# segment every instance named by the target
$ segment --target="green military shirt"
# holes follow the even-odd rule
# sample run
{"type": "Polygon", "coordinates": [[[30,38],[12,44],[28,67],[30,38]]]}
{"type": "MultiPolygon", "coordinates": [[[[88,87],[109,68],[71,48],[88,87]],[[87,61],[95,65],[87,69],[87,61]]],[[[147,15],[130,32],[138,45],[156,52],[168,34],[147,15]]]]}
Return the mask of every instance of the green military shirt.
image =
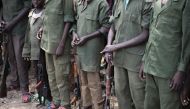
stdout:
{"type": "MultiPolygon", "coordinates": [[[[31,6],[31,0],[2,0],[3,9],[2,13],[3,11],[3,18],[6,22],[10,22],[14,17],[18,15],[20,11],[24,8],[30,8],[31,6]]],[[[15,26],[12,31],[12,34],[17,35],[24,35],[26,30],[27,24],[27,16],[15,26]]]]}
{"type": "MultiPolygon", "coordinates": [[[[46,52],[51,54],[55,54],[57,48],[62,38],[64,27],[64,22],[72,22],[74,21],[73,4],[72,0],[46,0],[45,5],[44,16],[43,29],[43,33],[41,41],[41,48],[46,51],[46,52]]],[[[64,51],[65,54],[70,54],[70,44],[71,42],[69,36],[66,41],[66,45],[64,51]]]]}
{"type": "MultiPolygon", "coordinates": [[[[85,7],[80,2],[80,0],[78,0],[77,7],[77,33],[79,36],[80,37],[87,35],[96,31],[102,27],[110,28],[108,12],[109,11],[109,7],[106,1],[107,0],[91,0],[91,1],[87,6],[86,8],[82,8],[85,7]]],[[[103,48],[104,48],[105,44],[105,36],[101,35],[100,36],[90,40],[82,46],[78,46],[77,48],[77,52],[79,60],[79,65],[82,70],[90,72],[98,72],[100,69],[100,63],[102,55],[100,53],[103,48]]]]}
{"type": "Polygon", "coordinates": [[[158,0],[154,2],[154,9],[153,20],[151,26],[149,39],[148,43],[146,47],[146,52],[143,58],[145,64],[144,67],[144,71],[149,74],[160,77],[165,78],[169,78],[173,76],[177,70],[180,71],[184,72],[186,69],[187,65],[189,61],[190,51],[190,1],[188,0],[168,0],[168,1],[162,8],[161,5],[161,0],[158,0]]]}
{"type": "Polygon", "coordinates": [[[25,37],[25,43],[23,49],[22,56],[24,57],[28,57],[32,60],[39,60],[40,56],[40,41],[41,40],[37,39],[37,33],[41,27],[43,22],[43,11],[39,12],[41,13],[35,14],[34,13],[35,10],[33,8],[29,14],[29,18],[28,25],[25,37]]]}
{"type": "MultiPolygon", "coordinates": [[[[121,13],[119,21],[115,22],[119,25],[116,29],[116,34],[115,39],[113,43],[115,44],[124,42],[136,37],[137,36],[143,32],[143,28],[149,28],[150,19],[150,15],[152,7],[152,2],[149,0],[129,0],[129,2],[127,8],[125,8],[123,1],[123,0],[119,2],[122,2],[120,7],[122,7],[121,9],[121,13]]],[[[140,65],[145,48],[145,44],[144,44],[129,48],[124,48],[115,52],[114,51],[113,58],[114,56],[113,61],[114,65],[118,67],[122,67],[132,71],[137,72],[139,71],[140,65]]]]}

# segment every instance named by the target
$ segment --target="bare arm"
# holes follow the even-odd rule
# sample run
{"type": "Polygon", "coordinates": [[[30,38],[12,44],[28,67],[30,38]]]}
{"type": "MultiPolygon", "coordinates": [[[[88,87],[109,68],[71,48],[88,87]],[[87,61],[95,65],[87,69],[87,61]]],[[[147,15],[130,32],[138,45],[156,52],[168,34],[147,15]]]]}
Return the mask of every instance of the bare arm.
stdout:
{"type": "Polygon", "coordinates": [[[116,45],[118,49],[125,48],[133,47],[141,44],[145,43],[148,39],[149,30],[145,29],[143,29],[143,32],[136,37],[132,39],[125,42],[124,42],[117,44],[116,45]]]}
{"type": "MultiPolygon", "coordinates": [[[[143,31],[137,36],[127,41],[119,43],[114,45],[110,45],[108,44],[102,52],[102,53],[111,52],[124,48],[128,48],[132,47],[145,43],[148,39],[149,34],[149,30],[147,29],[143,29],[143,31]]],[[[112,41],[110,40],[108,43],[109,43],[112,41]]]]}
{"type": "Polygon", "coordinates": [[[115,30],[113,25],[112,25],[109,31],[107,41],[107,45],[112,45],[113,39],[114,41],[115,34],[115,30]]]}
{"type": "Polygon", "coordinates": [[[69,32],[70,26],[71,28],[71,23],[70,22],[66,22],[65,25],[63,33],[62,38],[60,42],[60,45],[64,46],[65,42],[69,32]]]}
{"type": "Polygon", "coordinates": [[[9,31],[15,27],[19,22],[21,22],[22,19],[26,16],[27,16],[27,15],[29,12],[30,8],[28,7],[26,7],[22,9],[20,13],[9,22],[8,21],[8,25],[7,23],[4,31],[8,32],[9,31]]]}
{"type": "Polygon", "coordinates": [[[66,40],[68,36],[69,30],[71,26],[71,23],[70,22],[66,22],[64,28],[62,38],[60,42],[59,41],[59,45],[56,51],[56,55],[59,56],[63,54],[65,46],[66,40]]]}
{"type": "Polygon", "coordinates": [[[84,37],[88,40],[95,38],[101,35],[101,34],[105,34],[110,30],[108,28],[102,27],[100,29],[92,33],[85,36],[84,37]]]}

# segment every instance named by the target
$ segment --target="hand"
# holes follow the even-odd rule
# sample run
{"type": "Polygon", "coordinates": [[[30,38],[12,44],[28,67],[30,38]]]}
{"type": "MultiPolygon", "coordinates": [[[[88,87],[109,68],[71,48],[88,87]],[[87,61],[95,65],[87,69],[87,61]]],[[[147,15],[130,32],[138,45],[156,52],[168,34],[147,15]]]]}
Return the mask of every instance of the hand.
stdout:
{"type": "Polygon", "coordinates": [[[37,39],[41,40],[43,32],[43,28],[40,28],[38,32],[37,33],[37,39]]]}
{"type": "Polygon", "coordinates": [[[107,53],[106,52],[104,56],[106,61],[109,65],[111,65],[113,64],[113,54],[108,52],[107,53]]]}
{"type": "Polygon", "coordinates": [[[112,52],[118,50],[118,49],[117,45],[107,45],[103,50],[101,53],[112,52]]]}
{"type": "Polygon", "coordinates": [[[170,86],[171,90],[178,91],[180,91],[183,85],[183,84],[185,77],[184,73],[179,71],[177,71],[174,76],[170,82],[170,86]]]}
{"type": "Polygon", "coordinates": [[[87,40],[85,37],[86,36],[82,37],[79,39],[80,40],[76,42],[77,47],[78,46],[81,46],[85,44],[87,40]]]}
{"type": "Polygon", "coordinates": [[[24,57],[25,62],[26,61],[30,61],[30,57],[24,57]]]}
{"type": "Polygon", "coordinates": [[[188,90],[185,86],[184,88],[180,94],[180,97],[182,105],[185,106],[189,105],[190,101],[190,91],[188,91],[188,90]]]}
{"type": "Polygon", "coordinates": [[[64,45],[59,44],[58,48],[56,50],[56,57],[57,57],[61,56],[64,52],[64,45]]]}
{"type": "Polygon", "coordinates": [[[12,30],[14,26],[13,23],[9,22],[5,22],[5,27],[3,31],[3,32],[7,32],[6,33],[11,31],[12,30]]]}
{"type": "Polygon", "coordinates": [[[0,33],[2,33],[5,28],[6,24],[4,21],[0,21],[0,33]]]}
{"type": "Polygon", "coordinates": [[[144,71],[144,62],[142,62],[139,73],[139,76],[140,80],[144,81],[146,78],[144,71]]]}
{"type": "Polygon", "coordinates": [[[80,40],[78,35],[74,32],[73,33],[73,39],[71,43],[72,47],[75,47],[78,41],[80,40]]]}

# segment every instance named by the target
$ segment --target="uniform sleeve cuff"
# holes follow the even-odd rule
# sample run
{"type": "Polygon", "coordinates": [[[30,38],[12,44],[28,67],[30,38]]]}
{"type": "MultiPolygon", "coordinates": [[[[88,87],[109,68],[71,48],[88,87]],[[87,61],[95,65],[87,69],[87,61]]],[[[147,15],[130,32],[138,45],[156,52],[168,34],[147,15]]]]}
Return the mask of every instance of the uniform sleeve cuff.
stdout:
{"type": "Polygon", "coordinates": [[[28,52],[23,52],[22,55],[22,57],[27,58],[25,57],[30,57],[30,53],[29,52],[27,53],[28,52]]]}
{"type": "Polygon", "coordinates": [[[148,29],[149,29],[150,24],[148,23],[142,22],[141,25],[143,28],[148,29]]]}
{"type": "Polygon", "coordinates": [[[30,49],[27,47],[23,47],[22,56],[23,57],[30,57],[30,49]]]}
{"type": "Polygon", "coordinates": [[[186,65],[184,63],[180,63],[178,66],[178,71],[185,72],[186,68],[186,65]]]}
{"type": "Polygon", "coordinates": [[[71,15],[65,15],[64,18],[64,22],[74,22],[74,17],[71,15]]]}

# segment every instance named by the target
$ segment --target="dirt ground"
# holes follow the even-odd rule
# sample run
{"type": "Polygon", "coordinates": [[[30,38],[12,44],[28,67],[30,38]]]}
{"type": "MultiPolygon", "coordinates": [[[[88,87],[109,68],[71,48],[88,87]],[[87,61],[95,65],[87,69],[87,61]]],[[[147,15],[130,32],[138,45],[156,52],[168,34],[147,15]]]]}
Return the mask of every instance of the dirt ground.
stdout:
{"type": "MultiPolygon", "coordinates": [[[[33,99],[31,103],[22,103],[21,98],[21,92],[16,90],[11,90],[13,91],[9,91],[7,94],[7,97],[5,98],[0,98],[0,109],[46,109],[46,107],[42,107],[44,106],[41,107],[37,106],[38,105],[38,101],[37,101],[33,99]]],[[[32,89],[31,88],[36,82],[34,77],[34,73],[30,72],[29,75],[30,80],[30,84],[29,88],[31,92],[32,89]]],[[[115,97],[111,97],[111,109],[118,109],[117,99],[115,97]]],[[[7,80],[7,85],[11,84],[9,83],[10,79],[8,75],[7,80]]],[[[78,106],[72,106],[72,109],[79,109],[78,106]]]]}

